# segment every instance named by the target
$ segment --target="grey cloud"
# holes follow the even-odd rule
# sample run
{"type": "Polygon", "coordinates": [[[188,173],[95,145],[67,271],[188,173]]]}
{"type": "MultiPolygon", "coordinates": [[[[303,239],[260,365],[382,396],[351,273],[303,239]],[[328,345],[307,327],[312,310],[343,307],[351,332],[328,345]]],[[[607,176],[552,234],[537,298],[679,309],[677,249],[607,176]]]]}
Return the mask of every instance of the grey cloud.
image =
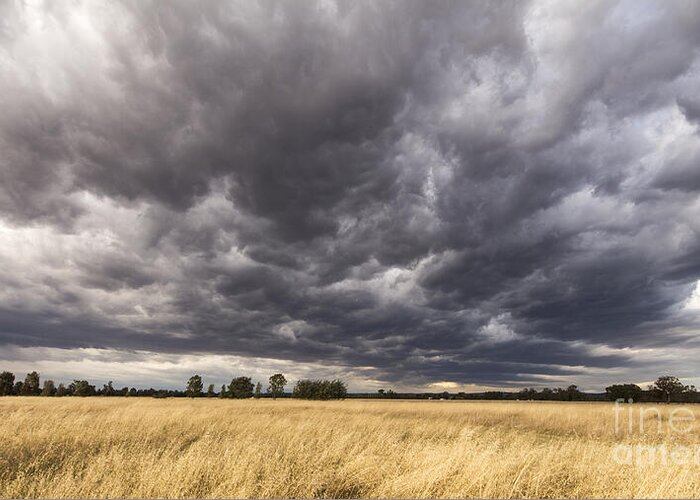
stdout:
{"type": "Polygon", "coordinates": [[[687,120],[696,123],[700,122],[700,103],[688,98],[681,97],[677,99],[677,103],[687,120]]]}
{"type": "Polygon", "coordinates": [[[0,313],[0,342],[12,345],[234,355],[336,365],[349,372],[366,367],[375,379],[416,385],[442,381],[512,386],[583,377],[603,383],[606,370],[644,370],[629,349],[672,349],[690,344],[698,323],[683,307],[698,281],[697,120],[698,10],[694,3],[648,1],[636,9],[624,3],[414,2],[158,3],[5,5],[0,32],[0,62],[11,71],[0,83],[4,113],[0,120],[0,228],[7,233],[0,313]],[[502,336],[487,337],[490,328],[504,328],[502,336]]]}

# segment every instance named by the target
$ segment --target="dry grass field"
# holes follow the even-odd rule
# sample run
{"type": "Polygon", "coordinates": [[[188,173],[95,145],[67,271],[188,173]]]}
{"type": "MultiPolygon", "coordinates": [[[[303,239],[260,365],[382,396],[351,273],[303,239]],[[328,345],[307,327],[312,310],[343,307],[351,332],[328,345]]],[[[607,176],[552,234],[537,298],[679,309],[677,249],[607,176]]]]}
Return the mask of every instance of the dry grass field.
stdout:
{"type": "MultiPolygon", "coordinates": [[[[169,400],[165,399],[94,398],[0,398],[0,496],[7,497],[696,497],[700,496],[700,467],[694,463],[679,465],[661,463],[620,465],[612,459],[613,448],[620,443],[675,444],[695,445],[699,433],[673,433],[666,426],[672,406],[665,406],[660,433],[653,415],[642,433],[635,422],[632,434],[615,435],[613,405],[601,403],[473,402],[352,400],[329,402],[303,402],[292,400],[169,400]]],[[[620,414],[626,432],[627,413],[620,414]]]]}

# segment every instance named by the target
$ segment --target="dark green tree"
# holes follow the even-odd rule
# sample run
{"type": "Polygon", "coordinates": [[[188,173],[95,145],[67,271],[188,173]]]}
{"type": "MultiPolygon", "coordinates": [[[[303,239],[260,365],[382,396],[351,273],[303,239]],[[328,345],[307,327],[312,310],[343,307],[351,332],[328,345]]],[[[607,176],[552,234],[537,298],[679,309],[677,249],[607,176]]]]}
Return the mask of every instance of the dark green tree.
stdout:
{"type": "Polygon", "coordinates": [[[68,391],[64,384],[63,383],[59,383],[55,395],[58,397],[63,397],[68,395],[68,391]]]}
{"type": "Polygon", "coordinates": [[[56,394],[56,390],[55,385],[53,380],[45,380],[43,385],[43,389],[41,392],[41,396],[53,396],[56,394]]]}
{"type": "Polygon", "coordinates": [[[637,384],[615,384],[605,388],[607,398],[614,401],[622,399],[626,402],[630,400],[635,401],[640,401],[643,391],[637,384]]]}
{"type": "Polygon", "coordinates": [[[228,395],[226,389],[226,385],[224,384],[222,384],[221,389],[219,395],[220,398],[224,398],[228,397],[228,395]]]}
{"type": "Polygon", "coordinates": [[[336,379],[330,382],[330,399],[345,399],[347,395],[347,388],[345,383],[338,379],[336,379]]]}
{"type": "Polygon", "coordinates": [[[207,397],[215,397],[216,395],[214,388],[214,384],[209,384],[207,391],[207,397]]]}
{"type": "Polygon", "coordinates": [[[278,373],[273,375],[269,379],[269,386],[267,392],[274,398],[283,396],[284,392],[284,388],[288,382],[282,373],[278,373]]]}
{"type": "Polygon", "coordinates": [[[536,399],[543,400],[551,400],[555,399],[555,392],[550,388],[546,387],[541,390],[537,395],[536,399]]]}
{"type": "Polygon", "coordinates": [[[577,385],[569,385],[565,391],[565,399],[568,401],[579,401],[583,399],[583,395],[578,389],[577,385]]]}
{"type": "Polygon", "coordinates": [[[651,388],[652,392],[657,395],[662,399],[669,403],[679,395],[689,390],[689,388],[680,382],[678,378],[674,376],[663,376],[658,378],[651,388]]]}
{"type": "Polygon", "coordinates": [[[532,388],[525,388],[520,391],[519,391],[517,395],[517,399],[526,400],[532,400],[536,398],[537,394],[537,393],[536,389],[532,388]]]}
{"type": "Polygon", "coordinates": [[[698,402],[699,395],[697,389],[694,385],[689,385],[691,386],[686,386],[685,390],[682,395],[682,401],[693,402],[698,402]]]}
{"type": "Polygon", "coordinates": [[[83,397],[92,396],[96,395],[95,386],[90,384],[85,380],[74,380],[69,386],[68,390],[71,395],[83,397]]]}
{"type": "Polygon", "coordinates": [[[105,396],[111,397],[116,395],[116,392],[113,386],[113,382],[109,380],[108,384],[103,384],[102,395],[105,396]]]}
{"type": "Polygon", "coordinates": [[[201,377],[198,375],[193,375],[189,380],[187,384],[186,391],[186,395],[190,397],[198,397],[202,395],[203,385],[201,377]]]}
{"type": "Polygon", "coordinates": [[[262,395],[262,384],[259,382],[257,382],[255,386],[254,397],[256,398],[260,398],[262,395]]]}
{"type": "Polygon", "coordinates": [[[0,375],[0,396],[8,396],[13,394],[14,384],[15,377],[13,373],[7,371],[3,371],[0,375]]]}
{"type": "Polygon", "coordinates": [[[29,395],[33,396],[41,394],[40,382],[40,378],[39,374],[35,371],[27,374],[24,381],[22,388],[22,395],[29,395]]]}
{"type": "Polygon", "coordinates": [[[250,377],[237,377],[232,380],[229,386],[229,396],[233,398],[240,399],[251,398],[253,395],[253,391],[254,387],[250,377]]]}
{"type": "Polygon", "coordinates": [[[293,391],[293,397],[303,399],[327,400],[334,399],[344,399],[347,395],[347,389],[345,383],[337,379],[332,381],[326,380],[299,380],[296,384],[293,391]]]}
{"type": "Polygon", "coordinates": [[[297,381],[293,389],[292,395],[294,398],[305,399],[318,399],[318,386],[317,381],[310,380],[306,379],[302,379],[297,381]]]}

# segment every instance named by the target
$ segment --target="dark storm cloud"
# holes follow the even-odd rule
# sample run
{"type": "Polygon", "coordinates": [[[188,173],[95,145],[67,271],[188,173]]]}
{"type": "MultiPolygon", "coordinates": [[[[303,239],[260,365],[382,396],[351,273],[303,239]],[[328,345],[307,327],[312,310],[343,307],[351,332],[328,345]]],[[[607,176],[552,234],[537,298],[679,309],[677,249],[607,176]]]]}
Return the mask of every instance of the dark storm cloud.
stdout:
{"type": "Polygon", "coordinates": [[[700,187],[697,89],[700,7],[693,2],[620,3],[434,2],[160,3],[82,4],[55,3],[4,5],[1,26],[0,215],[5,238],[0,343],[22,346],[85,347],[230,354],[370,368],[375,379],[416,385],[440,381],[517,386],[641,364],[631,350],[692,346],[698,322],[684,305],[700,279],[697,192],[700,187]]]}

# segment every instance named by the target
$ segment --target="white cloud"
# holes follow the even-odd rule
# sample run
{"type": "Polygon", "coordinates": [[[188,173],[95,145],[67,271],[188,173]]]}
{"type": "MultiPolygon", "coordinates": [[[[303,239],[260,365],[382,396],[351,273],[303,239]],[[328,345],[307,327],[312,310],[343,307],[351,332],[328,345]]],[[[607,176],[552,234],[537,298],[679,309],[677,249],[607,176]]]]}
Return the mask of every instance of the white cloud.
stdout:
{"type": "Polygon", "coordinates": [[[487,324],[479,329],[478,333],[490,343],[500,343],[513,341],[519,339],[520,337],[511,327],[508,323],[512,320],[510,313],[505,313],[496,317],[492,317],[487,324]]]}

